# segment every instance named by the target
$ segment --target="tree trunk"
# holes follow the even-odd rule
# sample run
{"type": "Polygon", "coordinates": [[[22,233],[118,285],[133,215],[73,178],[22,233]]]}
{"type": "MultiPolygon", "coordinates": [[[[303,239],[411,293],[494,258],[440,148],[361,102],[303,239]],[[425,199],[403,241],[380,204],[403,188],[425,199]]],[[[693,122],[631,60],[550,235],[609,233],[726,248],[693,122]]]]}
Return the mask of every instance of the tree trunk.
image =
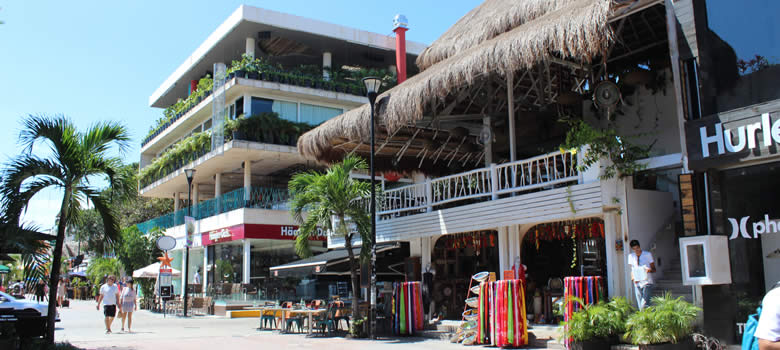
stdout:
{"type": "Polygon", "coordinates": [[[352,299],[352,308],[353,322],[361,318],[359,310],[359,276],[357,270],[357,266],[354,255],[352,245],[352,234],[347,234],[349,235],[345,235],[345,248],[347,249],[349,260],[352,283],[353,298],[352,299]]]}
{"type": "Polygon", "coordinates": [[[65,236],[65,230],[67,225],[68,207],[71,195],[71,189],[66,187],[61,208],[57,231],[57,237],[54,248],[49,287],[49,301],[47,318],[46,341],[50,344],[54,344],[55,338],[55,327],[57,311],[56,298],[59,276],[59,272],[61,268],[61,259],[65,236]]]}

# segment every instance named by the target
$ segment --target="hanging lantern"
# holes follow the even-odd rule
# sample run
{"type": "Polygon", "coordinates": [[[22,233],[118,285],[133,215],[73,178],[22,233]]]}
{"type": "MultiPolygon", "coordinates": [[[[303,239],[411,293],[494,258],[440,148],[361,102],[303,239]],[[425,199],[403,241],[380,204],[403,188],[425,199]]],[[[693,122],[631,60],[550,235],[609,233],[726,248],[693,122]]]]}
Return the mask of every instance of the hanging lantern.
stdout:
{"type": "Polygon", "coordinates": [[[400,173],[393,171],[388,171],[383,173],[383,177],[384,177],[386,181],[391,182],[395,182],[399,180],[402,177],[400,173]]]}

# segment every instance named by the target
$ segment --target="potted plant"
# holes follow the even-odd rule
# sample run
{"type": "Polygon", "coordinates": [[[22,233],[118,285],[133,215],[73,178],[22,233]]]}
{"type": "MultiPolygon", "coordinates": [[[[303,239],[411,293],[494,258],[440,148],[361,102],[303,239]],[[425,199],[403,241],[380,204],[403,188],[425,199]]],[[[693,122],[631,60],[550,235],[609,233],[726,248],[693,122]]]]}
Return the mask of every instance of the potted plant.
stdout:
{"type": "Polygon", "coordinates": [[[626,323],[626,338],[634,344],[639,345],[641,350],[670,350],[695,349],[695,345],[690,336],[693,330],[694,323],[701,309],[682,299],[682,297],[673,298],[669,292],[662,297],[653,297],[651,306],[635,313],[629,317],[626,323]]]}
{"type": "Polygon", "coordinates": [[[625,298],[616,298],[608,303],[602,303],[590,305],[583,305],[581,301],[576,298],[573,300],[583,306],[581,310],[572,314],[571,318],[567,321],[562,323],[564,339],[571,339],[571,349],[580,350],[587,350],[608,349],[611,344],[618,343],[619,336],[625,332],[626,324],[626,319],[633,309],[625,298]]]}

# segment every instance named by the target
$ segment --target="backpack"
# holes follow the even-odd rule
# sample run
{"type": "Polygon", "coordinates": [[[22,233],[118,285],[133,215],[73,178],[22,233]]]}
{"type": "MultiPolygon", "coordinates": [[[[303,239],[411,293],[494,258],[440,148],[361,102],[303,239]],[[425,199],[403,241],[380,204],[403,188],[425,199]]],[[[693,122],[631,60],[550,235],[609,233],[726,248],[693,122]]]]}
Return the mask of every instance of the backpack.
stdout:
{"type": "Polygon", "coordinates": [[[742,339],[741,350],[759,350],[758,339],[754,336],[758,323],[761,313],[761,307],[759,306],[754,314],[749,315],[748,319],[745,325],[742,339]]]}

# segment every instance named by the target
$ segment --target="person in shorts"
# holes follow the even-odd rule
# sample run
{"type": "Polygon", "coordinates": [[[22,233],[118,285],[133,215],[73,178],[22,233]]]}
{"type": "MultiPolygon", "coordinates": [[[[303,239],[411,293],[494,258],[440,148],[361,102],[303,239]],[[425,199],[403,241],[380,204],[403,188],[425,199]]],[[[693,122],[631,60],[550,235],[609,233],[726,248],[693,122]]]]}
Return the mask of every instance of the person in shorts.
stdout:
{"type": "Polygon", "coordinates": [[[117,304],[119,300],[119,293],[117,285],[114,283],[116,279],[113,275],[109,275],[106,279],[106,283],[100,287],[97,302],[96,309],[100,310],[101,300],[103,304],[103,310],[105,318],[104,321],[106,329],[106,334],[111,334],[111,324],[116,316],[117,308],[117,304]]]}
{"type": "Polygon", "coordinates": [[[133,312],[137,309],[137,296],[136,292],[134,288],[134,284],[132,279],[127,279],[125,286],[122,290],[120,300],[120,312],[122,324],[122,331],[124,332],[125,326],[125,320],[127,320],[127,331],[131,333],[132,321],[133,312]]]}

